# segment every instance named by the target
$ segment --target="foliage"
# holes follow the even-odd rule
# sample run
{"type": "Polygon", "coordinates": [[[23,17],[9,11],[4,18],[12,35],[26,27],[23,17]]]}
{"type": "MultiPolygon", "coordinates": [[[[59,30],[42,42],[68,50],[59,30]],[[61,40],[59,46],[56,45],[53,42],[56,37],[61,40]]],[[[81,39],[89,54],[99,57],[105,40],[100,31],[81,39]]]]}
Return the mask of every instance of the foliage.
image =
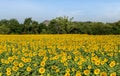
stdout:
{"type": "Polygon", "coordinates": [[[77,22],[73,21],[73,18],[70,18],[66,16],[64,17],[58,17],[49,21],[48,20],[44,20],[46,21],[40,23],[36,21],[32,20],[32,18],[26,18],[23,23],[19,23],[16,19],[5,20],[7,19],[0,20],[0,34],[44,34],[42,33],[47,34],[88,34],[99,35],[114,34],[120,34],[120,21],[112,23],[108,23],[96,22],[89,22],[91,21],[83,22],[77,22]]]}

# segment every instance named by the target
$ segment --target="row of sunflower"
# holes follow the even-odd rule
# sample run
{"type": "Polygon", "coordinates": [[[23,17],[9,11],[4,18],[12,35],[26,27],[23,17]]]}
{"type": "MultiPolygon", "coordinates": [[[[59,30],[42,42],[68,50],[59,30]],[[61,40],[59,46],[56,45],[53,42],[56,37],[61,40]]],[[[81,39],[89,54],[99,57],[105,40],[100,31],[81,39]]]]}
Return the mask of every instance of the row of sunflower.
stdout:
{"type": "Polygon", "coordinates": [[[79,35],[72,34],[68,35],[0,35],[0,76],[120,76],[120,35],[79,35]]]}

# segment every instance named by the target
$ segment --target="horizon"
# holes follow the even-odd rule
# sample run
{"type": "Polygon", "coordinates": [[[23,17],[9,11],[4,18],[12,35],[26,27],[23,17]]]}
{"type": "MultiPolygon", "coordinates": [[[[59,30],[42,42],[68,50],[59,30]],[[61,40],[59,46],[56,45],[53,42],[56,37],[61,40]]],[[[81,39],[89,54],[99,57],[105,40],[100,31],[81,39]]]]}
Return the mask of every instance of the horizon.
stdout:
{"type": "Polygon", "coordinates": [[[45,20],[50,20],[60,16],[64,17],[62,16],[74,17],[74,21],[87,22],[85,21],[98,22],[106,22],[104,23],[111,22],[115,22],[120,20],[120,15],[119,17],[120,9],[120,1],[118,0],[100,0],[101,1],[93,0],[90,1],[86,0],[69,0],[71,1],[66,0],[62,0],[58,1],[54,0],[46,0],[42,1],[38,0],[11,0],[13,1],[7,0],[0,0],[1,1],[0,4],[0,20],[3,19],[10,19],[14,18],[18,20],[19,22],[23,22],[25,18],[29,18],[30,17],[34,20],[38,21],[39,22],[43,22],[45,20]]]}

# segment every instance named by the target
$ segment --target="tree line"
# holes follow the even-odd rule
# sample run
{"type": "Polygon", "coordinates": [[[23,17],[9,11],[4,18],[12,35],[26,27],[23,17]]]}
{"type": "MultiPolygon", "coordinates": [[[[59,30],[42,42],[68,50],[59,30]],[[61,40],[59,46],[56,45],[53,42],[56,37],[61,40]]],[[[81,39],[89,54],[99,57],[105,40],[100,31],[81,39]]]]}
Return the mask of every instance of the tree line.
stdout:
{"type": "Polygon", "coordinates": [[[23,23],[18,23],[20,22],[16,19],[9,19],[11,20],[4,19],[0,20],[0,34],[86,34],[99,35],[114,34],[120,34],[120,21],[111,23],[95,22],[88,21],[86,22],[81,22],[73,21],[73,18],[71,18],[64,16],[66,17],[58,17],[49,21],[48,20],[44,20],[46,21],[40,23],[34,20],[31,19],[33,18],[26,18],[23,23]]]}

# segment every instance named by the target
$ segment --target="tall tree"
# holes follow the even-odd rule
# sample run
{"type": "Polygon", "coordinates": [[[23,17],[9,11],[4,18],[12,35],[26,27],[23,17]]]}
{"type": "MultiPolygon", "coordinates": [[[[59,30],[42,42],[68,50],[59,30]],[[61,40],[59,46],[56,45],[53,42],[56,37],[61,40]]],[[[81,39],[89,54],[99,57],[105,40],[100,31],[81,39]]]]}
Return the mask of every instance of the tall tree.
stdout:
{"type": "Polygon", "coordinates": [[[66,17],[58,17],[50,21],[50,23],[48,27],[49,28],[53,28],[49,30],[51,31],[49,32],[60,34],[65,33],[69,33],[69,29],[71,25],[72,22],[71,22],[73,18],[70,18],[69,20],[69,18],[65,16],[66,17]]]}
{"type": "Polygon", "coordinates": [[[33,30],[31,30],[33,34],[38,34],[39,32],[38,33],[39,29],[38,25],[39,25],[37,21],[32,21],[32,27],[31,25],[32,29],[33,30]]]}
{"type": "Polygon", "coordinates": [[[10,32],[13,33],[19,33],[20,31],[19,23],[18,20],[14,19],[10,19],[9,21],[9,25],[8,25],[10,29],[10,32]]]}
{"type": "Polygon", "coordinates": [[[30,27],[32,24],[32,18],[26,18],[24,21],[24,33],[29,33],[30,29],[30,27]]]}

